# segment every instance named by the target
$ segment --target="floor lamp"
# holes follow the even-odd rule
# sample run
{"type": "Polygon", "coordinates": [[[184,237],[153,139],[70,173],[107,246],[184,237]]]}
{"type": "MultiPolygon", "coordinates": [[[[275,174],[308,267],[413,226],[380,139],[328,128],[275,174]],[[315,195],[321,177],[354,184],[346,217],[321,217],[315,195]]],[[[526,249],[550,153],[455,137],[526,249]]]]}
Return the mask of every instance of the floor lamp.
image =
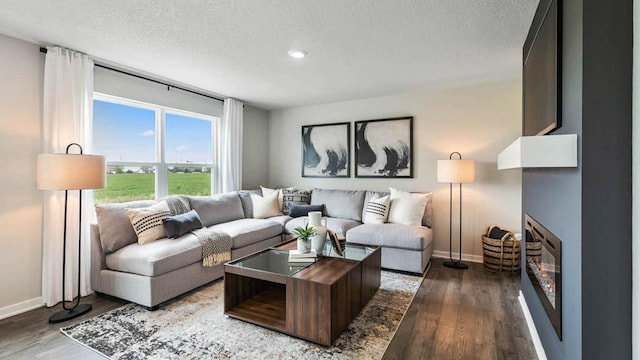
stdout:
{"type": "Polygon", "coordinates": [[[91,304],[80,304],[81,247],[82,211],[82,189],[104,188],[106,175],[105,157],[96,155],[84,155],[82,147],[76,143],[72,143],[67,146],[65,154],[39,154],[37,158],[37,189],[42,190],[65,190],[64,210],[63,243],[62,274],[62,311],[57,312],[49,318],[49,323],[56,323],[66,321],[79,316],[91,310],[91,304]],[[65,281],[67,230],[67,214],[68,190],[79,190],[78,245],[78,278],[77,297],[69,307],[65,300],[65,281]],[[76,146],[79,150],[79,154],[70,154],[69,151],[72,146],[76,146]]]}
{"type": "Polygon", "coordinates": [[[444,261],[443,265],[449,267],[459,269],[467,269],[468,265],[462,262],[462,183],[475,183],[475,161],[471,160],[462,160],[461,153],[454,152],[449,155],[449,160],[437,160],[437,181],[441,183],[449,183],[450,187],[450,215],[449,244],[450,242],[449,261],[444,261]],[[459,221],[459,258],[454,260],[452,254],[452,230],[453,226],[452,221],[453,216],[452,205],[453,200],[452,193],[453,184],[459,184],[459,212],[460,216],[459,221]],[[456,154],[459,159],[453,159],[456,154]]]}

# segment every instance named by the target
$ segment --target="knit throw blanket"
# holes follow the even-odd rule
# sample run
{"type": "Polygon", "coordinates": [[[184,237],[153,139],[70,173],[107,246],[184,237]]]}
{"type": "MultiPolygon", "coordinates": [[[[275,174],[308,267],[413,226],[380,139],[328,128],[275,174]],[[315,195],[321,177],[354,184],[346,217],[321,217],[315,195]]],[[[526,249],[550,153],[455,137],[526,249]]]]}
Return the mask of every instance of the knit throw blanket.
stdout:
{"type": "Polygon", "coordinates": [[[232,239],[228,234],[214,231],[206,228],[195,230],[192,232],[198,239],[201,244],[202,248],[203,261],[202,266],[211,267],[225,262],[231,260],[232,239]]]}

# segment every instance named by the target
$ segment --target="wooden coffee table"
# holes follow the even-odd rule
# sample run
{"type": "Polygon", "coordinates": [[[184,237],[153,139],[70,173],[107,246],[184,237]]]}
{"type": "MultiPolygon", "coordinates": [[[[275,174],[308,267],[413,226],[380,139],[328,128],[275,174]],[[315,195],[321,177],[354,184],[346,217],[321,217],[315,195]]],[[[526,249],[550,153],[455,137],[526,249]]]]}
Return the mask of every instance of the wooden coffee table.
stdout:
{"type": "Polygon", "coordinates": [[[346,244],[343,257],[338,257],[328,244],[323,255],[313,264],[289,264],[288,259],[288,250],[296,248],[295,240],[225,264],[225,315],[326,346],[331,346],[349,324],[359,313],[380,286],[381,262],[380,248],[351,244],[346,244]]]}

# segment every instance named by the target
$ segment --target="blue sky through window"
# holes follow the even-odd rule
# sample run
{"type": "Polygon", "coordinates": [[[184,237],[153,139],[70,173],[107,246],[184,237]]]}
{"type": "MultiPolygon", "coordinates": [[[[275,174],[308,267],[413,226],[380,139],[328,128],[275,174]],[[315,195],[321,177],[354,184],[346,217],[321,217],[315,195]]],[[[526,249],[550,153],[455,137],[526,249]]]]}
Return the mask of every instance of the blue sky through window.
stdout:
{"type": "Polygon", "coordinates": [[[212,164],[211,126],[211,122],[207,120],[203,120],[170,113],[166,113],[166,147],[165,158],[167,163],[189,163],[212,164]]]}
{"type": "MultiPolygon", "coordinates": [[[[100,100],[94,100],[94,152],[106,156],[107,161],[132,162],[144,162],[149,163],[158,161],[155,157],[155,138],[156,132],[154,111],[100,100]]],[[[166,113],[166,141],[165,158],[167,163],[212,163],[211,122],[209,121],[170,113],[166,113]]]]}

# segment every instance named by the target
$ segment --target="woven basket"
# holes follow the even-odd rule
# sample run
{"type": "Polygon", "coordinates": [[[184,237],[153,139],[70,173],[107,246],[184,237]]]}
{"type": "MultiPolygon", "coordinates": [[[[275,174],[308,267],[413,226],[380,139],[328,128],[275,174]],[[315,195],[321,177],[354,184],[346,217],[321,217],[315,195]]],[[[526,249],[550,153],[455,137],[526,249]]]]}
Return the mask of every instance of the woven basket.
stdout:
{"type": "Polygon", "coordinates": [[[493,239],[482,235],[483,251],[483,260],[484,266],[487,270],[495,272],[507,271],[514,272],[519,271],[520,267],[520,246],[521,242],[518,240],[509,240],[493,239]]]}

